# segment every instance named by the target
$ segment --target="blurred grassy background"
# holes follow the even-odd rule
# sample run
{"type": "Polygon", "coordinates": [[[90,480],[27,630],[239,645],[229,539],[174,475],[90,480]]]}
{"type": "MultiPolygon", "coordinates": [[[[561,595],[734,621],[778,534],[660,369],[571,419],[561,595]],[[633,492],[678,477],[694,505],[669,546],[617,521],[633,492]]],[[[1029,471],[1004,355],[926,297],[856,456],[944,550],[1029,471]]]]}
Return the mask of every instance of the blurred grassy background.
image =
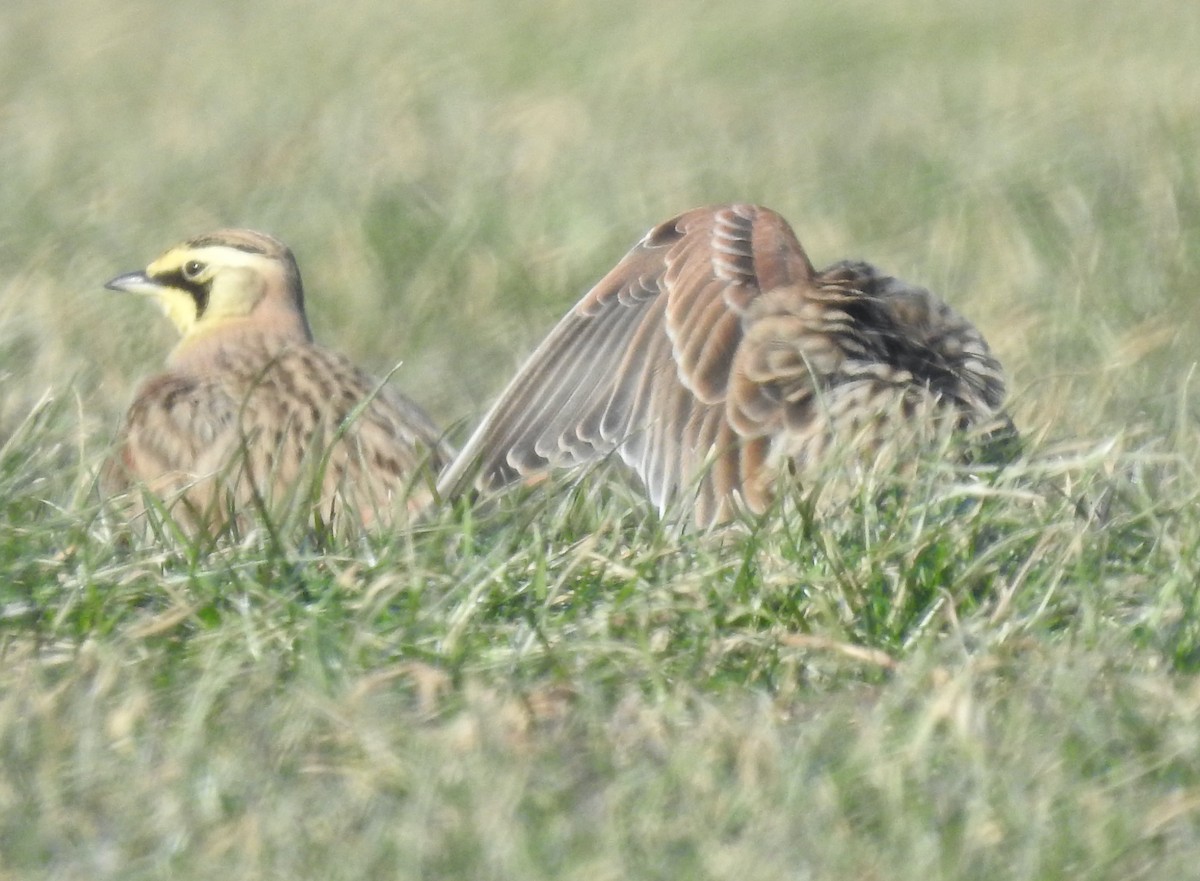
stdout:
{"type": "Polygon", "coordinates": [[[47,387],[79,386],[97,423],[111,424],[139,374],[158,364],[171,338],[158,316],[99,287],[116,272],[143,265],[168,244],[219,224],[258,226],[285,238],[299,255],[319,336],[382,371],[403,359],[397,380],[445,421],[472,420],[554,319],[651,225],[692,206],[736,199],[767,203],[790,217],[817,264],[859,255],[936,290],[978,322],[1010,369],[1019,422],[1058,436],[1109,432],[1140,422],[1161,429],[1175,418],[1197,344],[1198,139],[1200,14],[1188,4],[911,2],[758,3],[751,12],[716,3],[588,4],[524,1],[454,7],[441,3],[262,4],[56,0],[49,5],[0,13],[0,268],[0,363],[9,375],[3,398],[9,418],[47,387]]]}
{"type": "Polygon", "coordinates": [[[821,2],[361,2],[52,0],[0,9],[0,878],[760,878],[965,879],[1187,877],[1200,858],[1200,554],[1194,365],[1200,346],[1200,10],[1192,0],[821,2]],[[1029,436],[1080,443],[1077,458],[1038,449],[1007,483],[950,488],[933,479],[889,496],[868,491],[842,514],[814,524],[795,504],[746,533],[671,536],[631,493],[595,481],[498,511],[448,511],[434,524],[330,551],[249,543],[212,550],[113,540],[87,496],[94,468],[139,377],[160,365],[172,338],[161,316],[100,286],[182,238],[228,223],[263,228],[291,243],[301,262],[317,337],[394,380],[448,424],[470,425],[553,321],[650,226],[697,204],[760,201],[789,217],[817,265],[858,256],[937,291],[979,325],[1010,372],[1014,416],[1029,436]],[[1102,439],[1128,431],[1137,439],[1108,449],[1102,439]],[[61,404],[29,412],[49,392],[61,404]]]}

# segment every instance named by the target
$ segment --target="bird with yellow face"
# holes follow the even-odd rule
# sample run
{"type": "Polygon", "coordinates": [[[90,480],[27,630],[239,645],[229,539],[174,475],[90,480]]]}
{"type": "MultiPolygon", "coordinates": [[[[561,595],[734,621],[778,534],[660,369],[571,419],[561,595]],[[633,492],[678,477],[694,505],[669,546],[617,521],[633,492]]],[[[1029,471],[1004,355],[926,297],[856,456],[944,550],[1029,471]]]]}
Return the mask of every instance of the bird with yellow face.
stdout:
{"type": "Polygon", "coordinates": [[[276,515],[294,504],[309,506],[305,519],[329,526],[368,526],[403,522],[431,502],[435,477],[452,453],[439,430],[417,404],[367,374],[342,355],[314,342],[305,311],[303,285],[293,253],[274,237],[250,230],[224,229],[173,246],[144,270],[121,275],[106,283],[110,289],[144,295],[156,302],[181,334],[162,371],[143,381],[121,426],[113,454],[103,471],[102,484],[110,493],[146,489],[189,529],[213,530],[257,511],[276,515]]]}

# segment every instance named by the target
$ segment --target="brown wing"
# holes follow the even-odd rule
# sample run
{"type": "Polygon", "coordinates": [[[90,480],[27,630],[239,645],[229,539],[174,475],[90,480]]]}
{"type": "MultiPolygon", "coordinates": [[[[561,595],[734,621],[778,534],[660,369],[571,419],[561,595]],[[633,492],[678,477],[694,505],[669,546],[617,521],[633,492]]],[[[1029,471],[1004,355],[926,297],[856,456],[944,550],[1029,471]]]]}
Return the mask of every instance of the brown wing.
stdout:
{"type": "Polygon", "coordinates": [[[474,479],[483,488],[501,485],[546,468],[569,466],[594,461],[615,452],[641,476],[654,503],[663,507],[679,492],[690,487],[698,491],[696,520],[706,522],[723,513],[732,495],[739,491],[745,475],[766,457],[767,438],[760,432],[735,430],[725,415],[734,360],[743,339],[745,314],[762,291],[783,286],[808,286],[814,269],[787,223],[777,214],[760,206],[732,205],[694,210],[653,228],[555,327],[507,387],[438,484],[443,493],[454,495],[474,479]]]}
{"type": "MultiPolygon", "coordinates": [[[[112,455],[104,464],[101,474],[101,487],[106,495],[116,495],[140,485],[169,504],[185,495],[187,509],[179,515],[184,522],[194,522],[193,515],[207,509],[212,498],[214,473],[200,470],[200,463],[221,450],[220,458],[227,458],[234,446],[234,423],[237,407],[220,382],[210,379],[169,372],[150,378],[139,389],[120,429],[112,455]]],[[[141,500],[131,499],[130,517],[137,516],[142,510],[141,500]]]]}
{"type": "MultiPolygon", "coordinates": [[[[393,516],[396,501],[403,498],[410,512],[424,507],[432,497],[432,480],[451,455],[433,422],[415,403],[369,376],[344,356],[314,344],[290,345],[264,363],[259,357],[229,363],[223,373],[232,395],[244,402],[237,412],[237,437],[244,440],[245,469],[239,477],[249,477],[261,493],[265,489],[277,500],[293,492],[306,493],[315,478],[320,480],[320,507],[328,522],[347,504],[364,523],[393,516]]],[[[243,483],[234,493],[235,500],[246,503],[251,487],[243,483]]]]}
{"type": "Polygon", "coordinates": [[[194,479],[196,463],[211,449],[224,443],[236,413],[235,404],[218,382],[174,373],[163,373],[145,382],[136,395],[119,433],[113,458],[106,463],[103,483],[111,491],[128,488],[134,481],[152,485],[169,475],[194,479]]]}
{"type": "Polygon", "coordinates": [[[110,492],[141,483],[169,504],[182,495],[185,509],[178,512],[183,521],[196,524],[223,519],[228,510],[254,510],[257,498],[282,507],[315,491],[320,513],[331,524],[348,505],[363,523],[394,516],[397,501],[403,500],[411,512],[422,508],[433,498],[433,478],[452,455],[433,423],[415,403],[371,378],[341,355],[315,345],[289,345],[274,355],[257,348],[231,347],[220,355],[204,376],[169,371],[148,381],[134,400],[119,437],[116,455],[105,469],[105,487],[110,492]]]}
{"type": "Polygon", "coordinates": [[[844,262],[816,274],[786,220],[764,207],[734,205],[692,211],[656,227],[571,310],[530,357],[438,483],[443,495],[454,495],[472,482],[487,489],[548,468],[584,464],[615,452],[644,480],[650,498],[662,508],[682,493],[694,494],[694,521],[703,526],[729,517],[740,504],[759,512],[768,505],[776,467],[786,460],[801,470],[821,463],[834,449],[866,449],[868,458],[908,434],[922,437],[941,426],[962,427],[998,417],[1004,389],[1001,369],[976,329],[931,293],[883,274],[868,264],[844,262]]]}

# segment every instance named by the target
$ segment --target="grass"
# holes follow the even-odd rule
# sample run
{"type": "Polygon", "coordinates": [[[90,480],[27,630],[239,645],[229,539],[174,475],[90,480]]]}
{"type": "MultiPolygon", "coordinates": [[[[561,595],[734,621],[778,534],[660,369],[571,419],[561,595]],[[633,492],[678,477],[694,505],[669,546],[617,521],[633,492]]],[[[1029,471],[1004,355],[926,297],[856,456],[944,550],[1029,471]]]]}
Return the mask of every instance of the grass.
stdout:
{"type": "Polygon", "coordinates": [[[0,714],[0,878],[945,878],[996,879],[1190,877],[1200,853],[1200,492],[1197,434],[1200,259],[1200,74],[1194,62],[1200,17],[1184,0],[1055,4],[952,2],[721,5],[608,3],[328,4],[59,0],[0,15],[0,714]],[[714,536],[678,535],[621,482],[594,475],[441,515],[410,530],[321,548],[254,537],[202,552],[176,540],[121,539],[94,493],[93,477],[136,379],[159,363],[170,341],[162,320],[100,286],[179,239],[225,223],[261,227],[284,237],[300,256],[317,336],[386,374],[461,436],[553,320],[651,225],[694,205],[733,199],[763,201],[790,217],[817,264],[858,255],[938,291],[980,325],[1012,376],[1012,410],[1029,443],[1022,461],[974,480],[929,461],[903,486],[884,476],[840,507],[814,506],[813,488],[792,488],[772,516],[714,536]]]}

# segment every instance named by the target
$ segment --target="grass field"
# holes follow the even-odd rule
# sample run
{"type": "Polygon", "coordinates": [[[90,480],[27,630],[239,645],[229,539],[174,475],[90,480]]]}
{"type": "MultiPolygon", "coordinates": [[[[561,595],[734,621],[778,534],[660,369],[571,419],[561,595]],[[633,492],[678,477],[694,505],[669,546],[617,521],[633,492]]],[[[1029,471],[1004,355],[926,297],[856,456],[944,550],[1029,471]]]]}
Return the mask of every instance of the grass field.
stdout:
{"type": "Polygon", "coordinates": [[[472,4],[56,0],[0,10],[0,878],[1009,879],[1193,878],[1200,858],[1200,378],[1193,376],[1200,339],[1200,19],[1194,0],[1015,2],[662,3],[481,0],[472,4]],[[317,336],[395,381],[461,438],[541,333],[650,226],[689,207],[734,199],[767,203],[791,219],[817,265],[859,256],[937,291],[979,325],[1010,372],[1012,411],[1029,444],[1022,461],[973,483],[931,461],[905,486],[879,482],[821,516],[798,489],[765,521],[709,536],[675,534],[632,490],[594,475],[488,506],[450,510],[417,528],[318,550],[288,535],[202,550],[177,541],[116,541],[92,482],[136,379],[159,364],[172,340],[162,316],[101,286],[180,239],[228,223],[270,230],[298,253],[317,336]]]}

